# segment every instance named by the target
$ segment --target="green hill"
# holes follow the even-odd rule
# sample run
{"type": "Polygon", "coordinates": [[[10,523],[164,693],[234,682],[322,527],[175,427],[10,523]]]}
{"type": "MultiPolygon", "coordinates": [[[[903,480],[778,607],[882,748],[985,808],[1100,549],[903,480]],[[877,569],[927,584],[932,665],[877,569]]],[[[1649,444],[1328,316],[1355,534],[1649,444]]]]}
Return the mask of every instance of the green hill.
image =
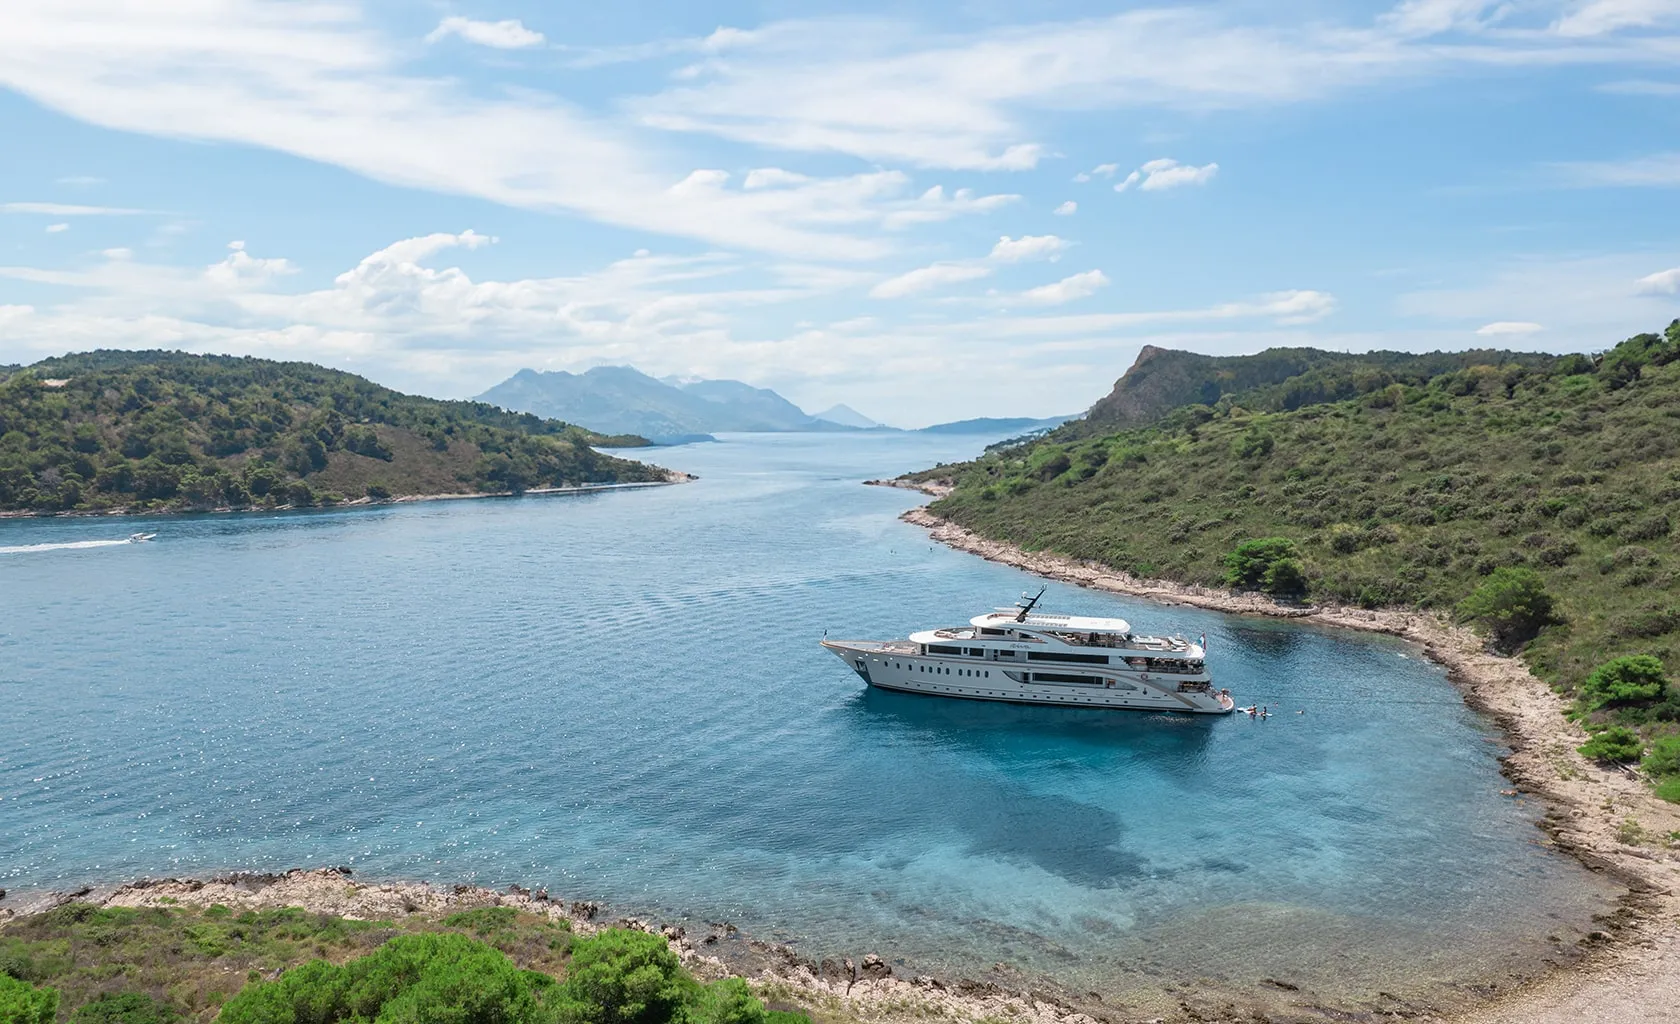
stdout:
{"type": "Polygon", "coordinates": [[[153,351],[102,351],[49,359],[0,376],[0,511],[178,510],[330,503],[356,498],[445,493],[493,493],[581,483],[659,481],[668,474],[657,467],[601,455],[593,447],[644,444],[637,436],[606,437],[571,425],[476,402],[443,401],[401,394],[354,375],[305,363],[153,351]]]}
{"type": "MultiPolygon", "coordinates": [[[[1241,583],[1332,602],[1457,610],[1480,615],[1504,644],[1520,648],[1537,673],[1573,694],[1604,661],[1623,655],[1654,655],[1671,668],[1680,666],[1680,464],[1680,325],[1679,320],[1662,335],[1639,335],[1598,358],[1460,354],[1497,360],[1406,379],[1406,365],[1359,367],[1345,357],[1300,360],[1304,373],[1222,395],[1212,404],[1180,402],[1145,425],[1118,430],[1094,423],[995,451],[978,461],[911,474],[913,479],[951,479],[956,489],[931,511],[989,537],[1099,562],[1143,576],[1211,585],[1241,583]],[[1552,608],[1519,629],[1466,599],[1521,579],[1538,579],[1552,608]],[[1254,569],[1253,556],[1288,562],[1273,579],[1254,569]],[[1282,538],[1234,555],[1245,541],[1282,538]]],[[[1582,702],[1592,724],[1642,728],[1646,741],[1678,730],[1680,692],[1668,685],[1640,701],[1582,702]]],[[[1178,363],[1218,371],[1221,361],[1196,357],[1178,363]]],[[[1428,369],[1432,357],[1412,357],[1411,369],[1428,369]]]]}

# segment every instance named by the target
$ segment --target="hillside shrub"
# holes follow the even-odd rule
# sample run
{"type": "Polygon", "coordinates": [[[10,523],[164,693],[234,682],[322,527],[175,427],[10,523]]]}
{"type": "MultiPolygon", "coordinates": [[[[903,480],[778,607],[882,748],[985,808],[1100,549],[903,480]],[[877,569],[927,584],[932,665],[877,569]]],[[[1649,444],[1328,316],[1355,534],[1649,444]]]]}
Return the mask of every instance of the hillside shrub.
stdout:
{"type": "Polygon", "coordinates": [[[1295,542],[1283,536],[1245,540],[1225,557],[1225,582],[1230,586],[1262,589],[1272,593],[1273,586],[1298,578],[1304,583],[1304,577],[1295,542]],[[1279,569],[1280,563],[1292,563],[1279,569]]]}
{"type": "Polygon", "coordinates": [[[1586,711],[1609,708],[1646,706],[1663,700],[1667,694],[1668,686],[1662,662],[1651,655],[1630,655],[1616,658],[1599,666],[1580,686],[1579,701],[1586,711]]]}
{"type": "Polygon", "coordinates": [[[1261,588],[1266,593],[1280,596],[1304,594],[1308,587],[1308,580],[1303,563],[1297,558],[1283,558],[1272,563],[1262,577],[1261,588]]]}
{"type": "Polygon", "coordinates": [[[181,1017],[170,1006],[144,993],[126,992],[101,996],[77,1009],[71,1018],[71,1024],[175,1024],[181,1017]]]}
{"type": "Polygon", "coordinates": [[[58,1007],[59,995],[56,989],[48,987],[38,988],[30,984],[7,975],[0,975],[0,1022],[7,1024],[54,1024],[58,1007]]]}
{"type": "Polygon", "coordinates": [[[665,1024],[676,1019],[683,1007],[701,995],[696,982],[685,972],[664,938],[637,931],[610,929],[575,944],[568,973],[557,994],[558,1019],[565,1024],[665,1024]]]}
{"type": "Polygon", "coordinates": [[[1581,754],[1590,759],[1611,764],[1630,763],[1639,760],[1645,748],[1635,730],[1621,726],[1613,726],[1598,733],[1578,749],[1581,754]]]}
{"type": "Polygon", "coordinates": [[[1667,736],[1653,742],[1641,763],[1642,768],[1657,779],[1680,778],[1680,736],[1667,736]]]}
{"type": "Polygon", "coordinates": [[[375,1021],[406,1024],[441,1021],[450,1024],[549,1024],[552,1018],[542,1000],[556,985],[547,975],[518,969],[504,954],[480,942],[458,934],[399,935],[365,956],[338,967],[318,960],[283,974],[277,981],[251,983],[224,1006],[217,1024],[330,1024],[375,1021]]]}
{"type": "Polygon", "coordinates": [[[763,1003],[754,996],[743,979],[736,977],[729,977],[709,984],[695,1001],[690,1016],[691,1024],[767,1024],[767,1012],[763,1003]]]}
{"type": "Polygon", "coordinates": [[[1539,630],[1553,620],[1554,600],[1545,590],[1543,578],[1536,572],[1528,568],[1507,566],[1495,569],[1459,606],[1459,615],[1468,620],[1478,622],[1488,628],[1498,646],[1509,651],[1533,638],[1539,630]]]}
{"type": "Polygon", "coordinates": [[[1233,443],[1234,454],[1243,459],[1262,458],[1270,454],[1275,446],[1275,436],[1257,425],[1250,428],[1243,436],[1233,443]]]}

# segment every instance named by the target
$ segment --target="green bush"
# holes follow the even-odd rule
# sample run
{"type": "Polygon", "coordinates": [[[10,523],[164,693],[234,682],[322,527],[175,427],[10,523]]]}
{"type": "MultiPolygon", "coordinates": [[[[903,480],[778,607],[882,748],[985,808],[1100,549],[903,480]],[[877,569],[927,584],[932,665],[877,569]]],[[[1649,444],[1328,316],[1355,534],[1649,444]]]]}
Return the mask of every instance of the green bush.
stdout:
{"type": "Polygon", "coordinates": [[[1225,557],[1225,582],[1230,586],[1268,589],[1267,576],[1279,562],[1293,562],[1299,570],[1298,550],[1294,541],[1283,537],[1269,537],[1244,541],[1225,557]]]}
{"type": "Polygon", "coordinates": [[[1643,769],[1657,779],[1680,778],[1680,736],[1667,736],[1654,741],[1642,762],[1643,769]]]}
{"type": "Polygon", "coordinates": [[[1608,708],[1645,706],[1662,701],[1667,695],[1668,685],[1661,660],[1649,655],[1630,655],[1616,658],[1599,666],[1581,685],[1579,699],[1586,711],[1608,708]]]}
{"type": "Polygon", "coordinates": [[[511,927],[517,920],[518,912],[514,907],[480,907],[452,914],[443,918],[441,923],[447,927],[461,928],[482,935],[511,927]]]}
{"type": "Polygon", "coordinates": [[[33,960],[24,948],[0,949],[0,976],[7,976],[22,981],[31,981],[38,980],[33,960]]]}
{"type": "Polygon", "coordinates": [[[1672,776],[1659,782],[1655,790],[1656,795],[1663,800],[1675,803],[1680,803],[1680,776],[1672,776]]]}
{"type": "Polygon", "coordinates": [[[1546,592],[1542,577],[1532,569],[1506,566],[1494,570],[1459,606],[1459,614],[1467,620],[1480,622],[1490,630],[1497,645],[1508,651],[1533,638],[1538,631],[1553,620],[1554,599],[1546,592]]]}
{"type": "Polygon", "coordinates": [[[686,972],[663,938],[638,931],[609,929],[592,938],[575,943],[567,976],[559,988],[557,1006],[559,1019],[566,1024],[665,1024],[677,1019],[687,1005],[700,995],[699,987],[686,972]]]}
{"type": "Polygon", "coordinates": [[[342,1022],[393,1024],[549,1024],[552,1018],[543,1003],[555,984],[547,975],[518,969],[505,955],[478,941],[456,934],[399,935],[368,955],[338,967],[319,960],[283,974],[278,981],[250,984],[224,1006],[217,1024],[336,1024],[342,1022]]]}
{"type": "Polygon", "coordinates": [[[1284,558],[1272,563],[1263,576],[1261,587],[1266,593],[1276,595],[1295,595],[1302,594],[1307,590],[1308,582],[1304,567],[1300,560],[1293,558],[1284,558]]]}
{"type": "Polygon", "coordinates": [[[1591,759],[1606,763],[1627,763],[1639,760],[1643,750],[1643,744],[1636,732],[1628,727],[1616,726],[1601,731],[1578,749],[1581,754],[1591,759]]]}
{"type": "Polygon", "coordinates": [[[135,992],[125,992],[102,996],[78,1008],[71,1018],[71,1024],[173,1024],[181,1017],[171,1007],[147,994],[135,992]]]}
{"type": "Polygon", "coordinates": [[[0,975],[0,1021],[4,1024],[51,1024],[55,1021],[59,998],[58,990],[48,987],[39,988],[7,975],[0,975]]]}
{"type": "Polygon", "coordinates": [[[743,979],[729,976],[706,986],[694,1004],[690,1017],[692,1024],[768,1024],[766,1007],[754,996],[743,979]]]}

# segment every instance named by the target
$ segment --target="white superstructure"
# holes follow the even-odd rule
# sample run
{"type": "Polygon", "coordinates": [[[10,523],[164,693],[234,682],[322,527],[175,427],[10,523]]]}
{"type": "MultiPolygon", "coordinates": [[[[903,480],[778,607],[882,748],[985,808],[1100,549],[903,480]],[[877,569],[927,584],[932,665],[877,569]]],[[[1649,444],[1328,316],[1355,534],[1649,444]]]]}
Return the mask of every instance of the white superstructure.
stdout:
{"type": "Polygon", "coordinates": [[[1235,707],[1228,691],[1215,689],[1207,671],[1203,647],[1179,637],[1138,636],[1123,619],[1068,616],[1035,611],[1037,597],[1024,606],[975,616],[968,626],[915,632],[906,640],[878,641],[823,640],[821,644],[846,662],[867,684],[886,689],[942,696],[1023,703],[1220,714],[1235,707]]]}

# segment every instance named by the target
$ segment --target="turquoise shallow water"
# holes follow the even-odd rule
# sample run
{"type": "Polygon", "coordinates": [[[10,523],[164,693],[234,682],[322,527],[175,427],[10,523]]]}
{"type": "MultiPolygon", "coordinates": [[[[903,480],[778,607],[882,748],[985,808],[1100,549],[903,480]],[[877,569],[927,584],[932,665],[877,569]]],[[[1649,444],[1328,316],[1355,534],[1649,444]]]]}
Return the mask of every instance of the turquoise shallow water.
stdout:
{"type": "Polygon", "coordinates": [[[364,876],[528,884],[645,913],[728,921],[818,955],[879,950],[918,968],[981,974],[997,964],[1123,998],[1184,978],[1243,988],[1264,977],[1287,978],[1326,996],[1438,991],[1531,966],[1610,897],[1600,881],[1537,844],[1537,806],[1500,795],[1498,736],[1415,649],[1391,640],[1139,602],[1052,584],[1047,608],[1128,617],[1140,630],[1206,634],[1219,684],[1283,712],[1268,722],[994,706],[873,692],[815,643],[820,636],[892,637],[1010,603],[1033,579],[939,546],[895,517],[918,497],[858,481],[975,453],[969,438],[750,436],[655,452],[656,461],[701,474],[687,486],[576,497],[447,502],[305,513],[0,522],[0,883],[15,890],[222,870],[348,863],[364,876]],[[93,545],[143,528],[160,534],[151,545],[93,545]]]}

